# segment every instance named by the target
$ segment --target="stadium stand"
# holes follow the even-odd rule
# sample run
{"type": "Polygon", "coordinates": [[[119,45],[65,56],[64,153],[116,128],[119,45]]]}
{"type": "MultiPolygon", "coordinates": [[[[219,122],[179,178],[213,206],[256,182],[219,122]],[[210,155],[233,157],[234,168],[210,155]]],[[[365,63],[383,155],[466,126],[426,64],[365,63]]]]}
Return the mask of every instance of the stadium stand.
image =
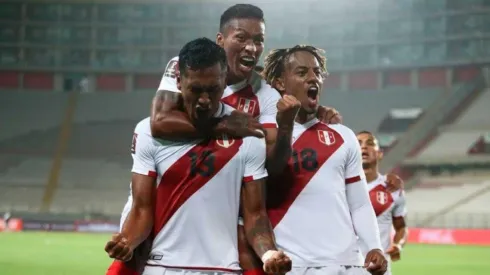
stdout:
{"type": "Polygon", "coordinates": [[[449,125],[441,126],[437,137],[424,149],[415,157],[404,163],[424,163],[445,160],[456,162],[461,159],[466,159],[468,160],[472,158],[468,154],[471,148],[490,128],[490,122],[488,118],[490,114],[489,108],[490,104],[490,89],[487,89],[475,99],[474,103],[457,118],[455,122],[449,125]]]}
{"type": "Polygon", "coordinates": [[[487,204],[490,200],[490,189],[489,172],[483,173],[451,176],[447,175],[439,176],[425,176],[418,185],[406,193],[407,201],[409,202],[411,214],[410,221],[416,226],[422,227],[455,228],[466,228],[470,227],[479,228],[486,228],[490,226],[490,220],[486,219],[490,213],[490,209],[487,204]]]}

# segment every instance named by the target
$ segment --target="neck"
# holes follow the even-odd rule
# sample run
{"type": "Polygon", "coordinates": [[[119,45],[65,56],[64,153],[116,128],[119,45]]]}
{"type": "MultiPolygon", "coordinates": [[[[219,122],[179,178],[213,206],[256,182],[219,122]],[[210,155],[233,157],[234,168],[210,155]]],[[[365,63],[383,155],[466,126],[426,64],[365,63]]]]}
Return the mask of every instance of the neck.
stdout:
{"type": "Polygon", "coordinates": [[[378,169],[377,165],[373,165],[373,166],[369,168],[365,168],[364,171],[364,172],[366,176],[366,180],[368,183],[374,181],[378,176],[378,169]]]}
{"type": "Polygon", "coordinates": [[[295,119],[296,122],[300,124],[303,124],[308,122],[316,118],[316,113],[308,113],[303,109],[301,108],[298,113],[295,119]]]}
{"type": "Polygon", "coordinates": [[[233,85],[238,83],[244,80],[244,79],[231,74],[232,73],[228,73],[226,80],[227,82],[228,87],[229,85],[233,85]]]}

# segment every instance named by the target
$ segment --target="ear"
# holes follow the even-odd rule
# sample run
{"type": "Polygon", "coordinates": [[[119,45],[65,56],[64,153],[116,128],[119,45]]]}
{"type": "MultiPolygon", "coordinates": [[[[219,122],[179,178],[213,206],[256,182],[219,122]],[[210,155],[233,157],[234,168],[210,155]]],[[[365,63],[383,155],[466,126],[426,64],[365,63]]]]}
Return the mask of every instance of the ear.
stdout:
{"type": "Polygon", "coordinates": [[[282,94],[284,93],[286,89],[285,86],[285,81],[283,77],[279,77],[274,80],[272,84],[273,84],[274,88],[275,88],[282,94]]]}
{"type": "Polygon", "coordinates": [[[220,47],[224,47],[224,35],[220,32],[219,31],[216,35],[216,45],[217,43],[220,47]]]}
{"type": "Polygon", "coordinates": [[[180,92],[181,88],[181,78],[180,74],[176,76],[176,82],[177,88],[180,92]]]}
{"type": "Polygon", "coordinates": [[[381,161],[384,155],[383,151],[380,150],[378,153],[378,161],[381,161]]]}

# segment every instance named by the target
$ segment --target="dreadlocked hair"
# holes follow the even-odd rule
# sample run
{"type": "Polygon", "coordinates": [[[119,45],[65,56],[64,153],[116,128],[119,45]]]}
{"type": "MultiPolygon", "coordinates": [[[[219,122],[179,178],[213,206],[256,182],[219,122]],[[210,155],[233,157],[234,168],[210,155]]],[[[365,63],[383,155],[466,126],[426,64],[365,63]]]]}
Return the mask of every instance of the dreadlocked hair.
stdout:
{"type": "Polygon", "coordinates": [[[290,56],[296,52],[303,51],[309,52],[316,58],[319,63],[322,72],[325,76],[328,75],[327,66],[327,60],[324,54],[325,52],[324,50],[308,45],[297,45],[291,48],[276,49],[271,51],[265,58],[264,66],[264,70],[262,72],[262,76],[270,86],[278,78],[281,76],[285,69],[286,62],[290,56]]]}

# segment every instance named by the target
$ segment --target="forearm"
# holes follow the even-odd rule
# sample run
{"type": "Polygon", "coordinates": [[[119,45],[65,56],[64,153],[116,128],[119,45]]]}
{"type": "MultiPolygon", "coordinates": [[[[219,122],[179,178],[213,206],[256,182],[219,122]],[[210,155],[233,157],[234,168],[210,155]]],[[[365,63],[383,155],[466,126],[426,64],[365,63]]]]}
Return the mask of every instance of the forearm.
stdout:
{"type": "Polygon", "coordinates": [[[379,230],[378,223],[367,192],[365,181],[361,180],[361,181],[347,185],[347,197],[352,220],[355,231],[362,242],[367,246],[369,250],[376,249],[382,249],[379,230]]]}
{"type": "Polygon", "coordinates": [[[248,242],[252,247],[257,255],[261,258],[268,250],[277,250],[275,243],[274,234],[267,214],[264,210],[263,212],[257,214],[244,217],[244,228],[246,237],[248,242]]]}
{"type": "Polygon", "coordinates": [[[405,243],[408,236],[408,229],[405,227],[401,228],[399,228],[395,230],[395,234],[393,239],[393,243],[396,245],[404,246],[405,243]]]}
{"type": "Polygon", "coordinates": [[[147,239],[151,232],[153,224],[153,210],[150,208],[143,208],[133,207],[130,212],[127,219],[124,224],[121,232],[123,236],[127,238],[130,247],[133,250],[140,244],[147,239]]]}
{"type": "Polygon", "coordinates": [[[267,149],[267,156],[266,167],[270,177],[273,177],[281,174],[284,170],[292,153],[292,134],[293,126],[279,126],[277,134],[277,138],[274,144],[269,145],[267,149]]]}
{"type": "Polygon", "coordinates": [[[199,131],[191,122],[187,115],[183,112],[175,110],[166,112],[165,114],[158,114],[151,118],[151,126],[152,136],[158,138],[172,139],[173,138],[195,138],[204,137],[205,133],[199,131]]]}

